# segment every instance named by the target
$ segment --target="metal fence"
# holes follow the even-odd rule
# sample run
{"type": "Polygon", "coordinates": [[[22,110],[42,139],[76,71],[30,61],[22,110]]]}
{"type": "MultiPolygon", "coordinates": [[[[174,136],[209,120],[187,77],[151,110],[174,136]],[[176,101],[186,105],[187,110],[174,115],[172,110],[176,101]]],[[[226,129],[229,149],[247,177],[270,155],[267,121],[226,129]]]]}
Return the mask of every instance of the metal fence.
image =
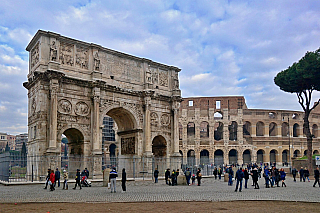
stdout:
{"type": "Polygon", "coordinates": [[[105,168],[116,168],[121,178],[120,174],[123,168],[125,168],[128,178],[139,179],[153,179],[153,171],[157,168],[159,172],[159,177],[164,176],[166,169],[170,168],[171,171],[179,169],[180,174],[182,174],[186,168],[190,168],[190,170],[194,175],[200,167],[202,175],[207,176],[212,175],[214,167],[215,167],[213,159],[197,160],[191,157],[187,159],[177,158],[172,158],[140,157],[135,156],[129,157],[125,156],[102,158],[97,168],[97,159],[93,157],[73,156],[56,156],[56,158],[44,156],[29,156],[13,155],[8,152],[0,154],[0,181],[10,182],[39,181],[46,179],[48,169],[54,169],[58,168],[61,172],[62,177],[63,170],[67,170],[70,178],[74,177],[77,169],[84,170],[84,167],[88,169],[90,173],[89,178],[93,179],[102,178],[102,173],[105,168]]]}

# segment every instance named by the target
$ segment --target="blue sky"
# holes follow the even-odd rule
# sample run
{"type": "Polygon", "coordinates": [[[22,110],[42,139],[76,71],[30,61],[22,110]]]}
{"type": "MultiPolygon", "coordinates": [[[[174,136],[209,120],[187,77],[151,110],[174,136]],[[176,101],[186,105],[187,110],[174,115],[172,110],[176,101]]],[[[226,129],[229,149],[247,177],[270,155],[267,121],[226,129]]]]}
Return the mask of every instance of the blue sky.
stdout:
{"type": "MultiPolygon", "coordinates": [[[[298,1],[293,0],[229,1],[218,0],[198,1],[193,0],[163,1],[158,0],[82,1],[55,1],[1,0],[0,5],[0,132],[6,132],[10,134],[19,134],[27,131],[27,90],[23,88],[22,83],[27,80],[28,66],[28,54],[24,49],[38,29],[55,32],[65,36],[101,45],[105,47],[166,64],[176,66],[182,69],[179,76],[182,93],[182,97],[244,95],[249,108],[272,109],[284,109],[301,110],[295,95],[283,92],[273,83],[273,79],[276,74],[296,62],[308,51],[314,51],[320,47],[320,0],[298,1]]],[[[314,93],[314,100],[320,97],[319,93],[314,93]]]]}

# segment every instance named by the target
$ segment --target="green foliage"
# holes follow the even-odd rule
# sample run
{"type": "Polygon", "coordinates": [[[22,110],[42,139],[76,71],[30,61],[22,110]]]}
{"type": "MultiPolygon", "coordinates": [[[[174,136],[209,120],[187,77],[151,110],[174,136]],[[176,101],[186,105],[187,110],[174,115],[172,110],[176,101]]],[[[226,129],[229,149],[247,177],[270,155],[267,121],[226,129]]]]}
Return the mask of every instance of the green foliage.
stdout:
{"type": "MultiPolygon", "coordinates": [[[[315,156],[320,156],[319,154],[314,154],[313,156],[312,154],[312,159],[315,159],[315,156]]],[[[307,159],[307,156],[304,156],[299,159],[303,160],[307,159]]]]}
{"type": "Polygon", "coordinates": [[[293,65],[282,71],[278,73],[274,80],[275,84],[280,87],[280,89],[286,92],[295,93],[300,93],[307,90],[315,90],[320,91],[320,80],[319,82],[320,74],[320,49],[313,52],[307,52],[304,57],[301,58],[298,63],[293,63],[293,65]]]}

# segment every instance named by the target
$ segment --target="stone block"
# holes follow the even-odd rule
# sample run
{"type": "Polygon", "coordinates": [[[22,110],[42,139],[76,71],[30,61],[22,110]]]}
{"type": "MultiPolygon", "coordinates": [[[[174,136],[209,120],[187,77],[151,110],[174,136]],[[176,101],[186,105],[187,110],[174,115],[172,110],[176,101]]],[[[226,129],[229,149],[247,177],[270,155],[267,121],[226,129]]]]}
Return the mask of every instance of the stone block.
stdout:
{"type": "Polygon", "coordinates": [[[180,185],[186,185],[187,184],[186,181],[186,177],[183,175],[179,175],[177,178],[177,184],[180,185]]]}

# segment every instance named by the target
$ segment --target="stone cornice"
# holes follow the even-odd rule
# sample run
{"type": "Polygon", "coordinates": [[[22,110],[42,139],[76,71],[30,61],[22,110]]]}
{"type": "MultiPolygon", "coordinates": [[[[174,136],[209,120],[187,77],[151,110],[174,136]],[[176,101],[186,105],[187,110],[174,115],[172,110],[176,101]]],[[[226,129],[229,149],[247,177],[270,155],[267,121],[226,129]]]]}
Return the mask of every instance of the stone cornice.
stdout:
{"type": "Polygon", "coordinates": [[[38,30],[34,37],[33,37],[26,48],[27,51],[31,51],[32,48],[36,43],[41,36],[45,36],[55,38],[59,40],[64,42],[77,44],[88,47],[89,48],[94,48],[117,56],[140,61],[143,63],[147,63],[152,66],[156,66],[167,70],[173,70],[180,73],[181,69],[180,68],[173,66],[166,65],[161,63],[150,60],[151,59],[142,58],[124,53],[118,51],[103,47],[101,45],[97,45],[97,44],[80,41],[72,38],[66,37],[56,33],[48,31],[38,30]]]}

